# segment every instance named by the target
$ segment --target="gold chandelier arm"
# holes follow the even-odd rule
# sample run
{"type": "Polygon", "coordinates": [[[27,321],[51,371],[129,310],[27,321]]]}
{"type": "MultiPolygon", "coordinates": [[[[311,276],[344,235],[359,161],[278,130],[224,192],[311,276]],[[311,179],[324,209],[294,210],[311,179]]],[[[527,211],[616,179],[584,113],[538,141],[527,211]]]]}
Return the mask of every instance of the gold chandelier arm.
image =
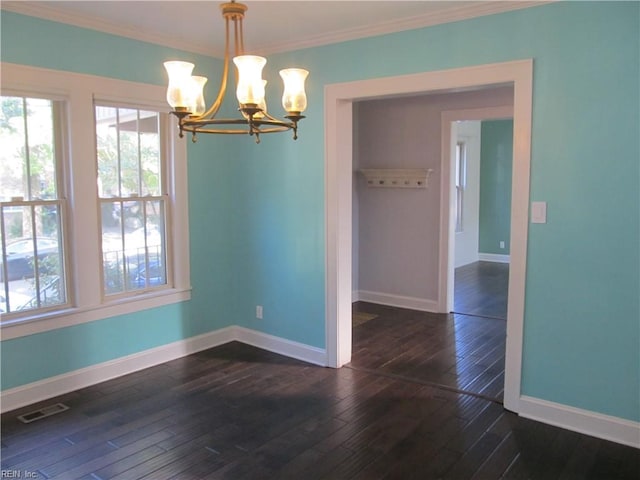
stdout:
{"type": "Polygon", "coordinates": [[[229,18],[225,16],[225,43],[224,64],[220,88],[216,100],[208,110],[200,116],[195,118],[199,119],[208,118],[215,116],[221,105],[225,95],[226,91],[229,66],[229,18]]]}
{"type": "MultiPolygon", "coordinates": [[[[234,34],[235,38],[234,51],[234,56],[239,56],[244,54],[243,36],[242,32],[243,18],[242,16],[236,16],[233,18],[234,24],[234,34]]],[[[235,82],[237,86],[239,78],[239,73],[237,69],[234,70],[235,78],[235,82]]]]}
{"type": "Polygon", "coordinates": [[[237,18],[234,18],[234,44],[235,48],[234,52],[234,56],[239,56],[240,54],[240,41],[239,37],[238,20],[237,18]]]}
{"type": "Polygon", "coordinates": [[[239,18],[239,20],[236,26],[236,29],[239,30],[239,39],[236,43],[238,50],[236,54],[237,55],[244,55],[244,45],[243,41],[244,37],[243,32],[243,18],[239,18]]]}
{"type": "Polygon", "coordinates": [[[275,122],[281,121],[276,118],[270,115],[269,113],[265,111],[264,113],[264,117],[271,121],[277,121],[275,122]]]}

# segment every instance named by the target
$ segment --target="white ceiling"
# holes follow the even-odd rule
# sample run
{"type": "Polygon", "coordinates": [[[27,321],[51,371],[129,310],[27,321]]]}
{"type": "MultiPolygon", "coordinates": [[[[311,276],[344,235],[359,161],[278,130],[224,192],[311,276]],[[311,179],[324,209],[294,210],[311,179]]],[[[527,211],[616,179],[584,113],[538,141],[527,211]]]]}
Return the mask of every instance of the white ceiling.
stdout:
{"type": "MultiPolygon", "coordinates": [[[[520,1],[439,1],[423,0],[401,1],[368,0],[345,1],[321,0],[294,1],[266,0],[248,0],[244,26],[245,51],[265,54],[302,48],[442,23],[536,5],[542,2],[520,1]]],[[[223,56],[223,22],[219,7],[220,1],[203,0],[197,1],[2,1],[0,5],[3,9],[112,33],[172,47],[219,57],[223,56]]]]}

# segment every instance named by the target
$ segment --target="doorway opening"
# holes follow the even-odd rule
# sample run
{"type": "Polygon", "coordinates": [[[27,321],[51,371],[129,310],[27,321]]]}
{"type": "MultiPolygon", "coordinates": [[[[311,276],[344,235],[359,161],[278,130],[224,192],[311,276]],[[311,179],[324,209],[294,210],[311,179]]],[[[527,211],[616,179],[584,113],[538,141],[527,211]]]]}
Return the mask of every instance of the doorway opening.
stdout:
{"type": "Polygon", "coordinates": [[[511,107],[500,108],[448,111],[443,115],[442,126],[443,133],[448,130],[448,156],[443,154],[443,166],[450,164],[451,172],[451,198],[449,205],[452,210],[449,235],[453,242],[453,252],[448,256],[454,264],[448,266],[449,273],[454,279],[453,289],[448,296],[453,297],[449,311],[456,313],[506,320],[507,316],[511,228],[510,224],[513,153],[513,121],[511,107]]]}
{"type": "MultiPolygon", "coordinates": [[[[455,242],[455,267],[462,263],[468,268],[479,265],[481,140],[481,117],[512,115],[513,88],[501,86],[496,88],[462,92],[451,92],[354,102],[353,110],[354,120],[352,227],[354,324],[350,367],[385,375],[392,374],[436,387],[479,396],[500,403],[503,398],[506,324],[506,307],[500,319],[480,317],[477,311],[470,315],[453,315],[437,310],[439,218],[449,215],[449,203],[440,205],[440,181],[431,181],[423,188],[392,184],[380,186],[370,181],[371,172],[397,174],[407,168],[433,172],[436,177],[453,163],[450,191],[456,208],[451,235],[455,242]],[[455,109],[477,107],[472,110],[463,110],[458,115],[479,118],[473,121],[457,120],[451,123],[451,142],[441,142],[442,119],[456,115],[455,109]],[[440,148],[451,144],[451,156],[444,155],[440,148]],[[404,120],[389,124],[388,118],[404,120]]],[[[454,301],[467,300],[467,305],[472,305],[482,284],[466,284],[474,290],[454,297],[454,301]]],[[[486,291],[480,307],[496,309],[496,295],[486,291]]],[[[507,283],[502,285],[503,305],[506,305],[507,283]]],[[[508,181],[502,188],[511,187],[511,169],[509,160],[508,181]]],[[[486,139],[487,146],[495,142],[489,134],[486,139]]],[[[494,168],[486,168],[484,176],[490,175],[494,168]]],[[[497,120],[485,121],[491,127],[497,120]]],[[[497,287],[494,279],[488,289],[497,287]]],[[[510,128],[508,142],[512,143],[510,128]]],[[[486,161],[492,167],[492,158],[486,161]]]]}
{"type": "MultiPolygon", "coordinates": [[[[514,89],[514,151],[511,250],[511,273],[509,281],[509,306],[507,322],[506,370],[504,406],[513,411],[519,411],[521,371],[528,216],[532,86],[532,60],[525,60],[495,64],[329,85],[325,88],[326,184],[325,195],[326,223],[326,341],[327,365],[339,368],[351,360],[352,323],[351,318],[352,277],[352,176],[353,124],[352,103],[357,100],[401,96],[413,94],[490,88],[501,85],[512,85],[514,89]]],[[[440,233],[446,238],[446,242],[440,241],[438,305],[445,308],[452,295],[448,295],[449,273],[448,268],[449,214],[440,219],[440,233]]],[[[441,174],[441,201],[448,202],[450,173],[444,170],[441,174]]]]}

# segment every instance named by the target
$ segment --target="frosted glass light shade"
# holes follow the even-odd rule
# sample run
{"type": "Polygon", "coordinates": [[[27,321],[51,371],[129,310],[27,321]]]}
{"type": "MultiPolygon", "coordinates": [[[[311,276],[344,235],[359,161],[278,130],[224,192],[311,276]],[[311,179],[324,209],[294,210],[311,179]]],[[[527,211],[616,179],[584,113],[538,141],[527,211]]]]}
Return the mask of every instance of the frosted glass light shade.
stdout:
{"type": "Polygon", "coordinates": [[[208,80],[207,77],[199,76],[191,76],[193,92],[192,94],[193,102],[192,108],[190,110],[192,114],[199,116],[203,114],[206,110],[206,106],[203,91],[204,86],[208,80]]]}
{"type": "Polygon", "coordinates": [[[169,82],[167,90],[167,101],[174,110],[189,110],[192,106],[194,102],[193,93],[194,90],[192,86],[193,82],[191,76],[194,67],[193,63],[178,61],[168,61],[163,63],[169,77],[169,82]]]}
{"type": "MultiPolygon", "coordinates": [[[[259,119],[264,118],[265,115],[264,115],[267,111],[266,99],[266,95],[263,95],[262,101],[258,104],[258,107],[263,111],[261,112],[257,112],[254,116],[254,117],[259,119]]],[[[266,92],[266,86],[267,82],[266,80],[262,80],[263,84],[263,88],[264,88],[266,92]]]]}
{"type": "Polygon", "coordinates": [[[295,68],[290,68],[279,71],[284,83],[284,91],[282,99],[283,108],[289,113],[301,113],[307,108],[307,99],[305,91],[305,81],[309,73],[307,70],[295,68]]]}
{"type": "Polygon", "coordinates": [[[260,105],[264,101],[265,91],[264,84],[262,78],[262,69],[266,63],[266,59],[259,56],[245,55],[234,57],[233,60],[238,70],[239,77],[236,92],[237,100],[241,105],[252,104],[260,105]]]}

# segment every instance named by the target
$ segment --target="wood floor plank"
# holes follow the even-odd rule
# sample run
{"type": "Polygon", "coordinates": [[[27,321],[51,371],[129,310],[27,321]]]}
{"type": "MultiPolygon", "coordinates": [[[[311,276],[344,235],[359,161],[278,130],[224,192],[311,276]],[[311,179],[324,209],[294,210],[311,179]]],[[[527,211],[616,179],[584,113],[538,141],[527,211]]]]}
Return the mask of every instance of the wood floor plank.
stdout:
{"type": "Polygon", "coordinates": [[[165,451],[153,444],[164,437],[161,432],[158,432],[157,434],[123,448],[116,449],[108,453],[89,460],[73,468],[68,468],[61,472],[57,475],[52,477],[60,480],[76,478],[80,478],[83,476],[89,475],[93,472],[107,467],[122,460],[131,460],[129,457],[135,456],[139,458],[147,459],[157,455],[161,454],[165,451]],[[149,444],[152,446],[144,446],[149,444]]]}

